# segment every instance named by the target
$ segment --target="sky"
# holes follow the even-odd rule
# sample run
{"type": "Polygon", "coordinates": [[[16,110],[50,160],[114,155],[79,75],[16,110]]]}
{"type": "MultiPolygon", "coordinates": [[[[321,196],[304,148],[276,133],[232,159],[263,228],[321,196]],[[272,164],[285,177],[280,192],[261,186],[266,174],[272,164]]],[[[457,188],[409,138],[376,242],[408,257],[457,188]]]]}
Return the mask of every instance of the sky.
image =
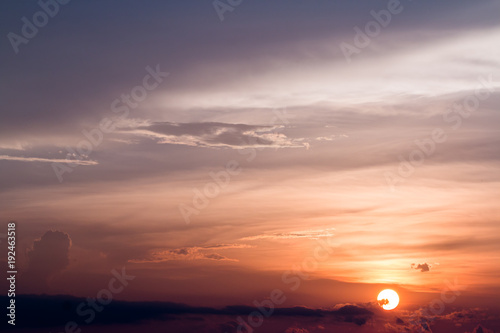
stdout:
{"type": "MultiPolygon", "coordinates": [[[[500,332],[500,267],[500,186],[500,114],[500,4],[499,0],[459,1],[318,1],[285,0],[147,1],[10,0],[0,3],[0,89],[0,194],[2,267],[7,267],[7,223],[16,222],[16,327],[2,321],[3,328],[26,332],[136,332],[280,332],[291,333],[334,332],[500,332]],[[399,307],[388,312],[376,303],[379,291],[392,288],[400,295],[399,307]]],[[[2,304],[9,304],[7,293],[1,293],[2,304]]],[[[1,281],[2,290],[10,289],[6,279],[1,281]]]]}

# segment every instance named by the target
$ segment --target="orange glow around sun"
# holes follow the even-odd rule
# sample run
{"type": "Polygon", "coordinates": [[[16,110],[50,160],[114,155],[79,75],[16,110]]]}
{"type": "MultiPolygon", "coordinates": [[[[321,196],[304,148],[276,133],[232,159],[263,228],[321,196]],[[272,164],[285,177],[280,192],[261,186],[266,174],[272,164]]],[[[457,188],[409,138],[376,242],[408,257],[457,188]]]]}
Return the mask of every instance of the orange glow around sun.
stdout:
{"type": "Polygon", "coordinates": [[[396,308],[398,306],[399,302],[399,298],[398,293],[391,289],[386,289],[382,291],[378,294],[377,300],[379,305],[385,310],[392,310],[396,308]]]}

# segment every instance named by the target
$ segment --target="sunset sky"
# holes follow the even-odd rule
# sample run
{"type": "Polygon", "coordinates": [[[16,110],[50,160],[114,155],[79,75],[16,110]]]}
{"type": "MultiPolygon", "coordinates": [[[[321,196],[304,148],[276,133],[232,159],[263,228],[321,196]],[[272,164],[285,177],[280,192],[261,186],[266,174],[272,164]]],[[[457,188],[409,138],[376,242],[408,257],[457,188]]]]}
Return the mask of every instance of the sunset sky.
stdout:
{"type": "MultiPolygon", "coordinates": [[[[283,0],[160,1],[5,1],[0,4],[1,55],[0,146],[1,267],[7,267],[6,237],[8,221],[17,222],[17,327],[1,326],[21,332],[64,332],[66,322],[75,321],[82,332],[249,332],[250,315],[263,301],[273,302],[273,291],[281,290],[283,302],[273,303],[274,312],[252,327],[255,332],[311,333],[316,332],[500,332],[500,131],[500,4],[498,0],[460,1],[324,1],[283,0]],[[117,273],[133,276],[89,322],[76,309],[87,297],[96,298],[117,273]],[[377,294],[388,287],[398,292],[401,301],[396,309],[387,312],[377,305],[377,294]]],[[[6,293],[2,292],[2,304],[8,304],[6,293]]],[[[0,288],[9,290],[3,277],[0,288]]]]}

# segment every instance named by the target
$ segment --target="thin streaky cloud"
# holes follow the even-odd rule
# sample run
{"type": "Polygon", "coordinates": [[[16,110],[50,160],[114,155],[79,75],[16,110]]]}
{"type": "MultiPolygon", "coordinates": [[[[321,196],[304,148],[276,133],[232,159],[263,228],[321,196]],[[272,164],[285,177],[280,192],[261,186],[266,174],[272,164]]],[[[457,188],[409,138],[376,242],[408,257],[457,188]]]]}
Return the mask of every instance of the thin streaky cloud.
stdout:
{"type": "Polygon", "coordinates": [[[254,246],[243,244],[215,244],[217,245],[200,246],[186,247],[171,249],[151,251],[147,257],[142,259],[132,259],[127,262],[139,264],[142,263],[158,263],[168,261],[179,260],[183,261],[198,260],[233,261],[236,262],[240,260],[229,258],[213,251],[215,249],[219,250],[228,249],[239,249],[250,248],[254,246]]]}
{"type": "Polygon", "coordinates": [[[336,230],[333,228],[327,228],[329,229],[306,231],[291,232],[281,233],[263,234],[259,235],[241,238],[241,240],[251,240],[270,239],[274,240],[281,239],[310,239],[314,240],[325,237],[331,237],[334,235],[331,231],[336,230]]]}
{"type": "Polygon", "coordinates": [[[95,165],[100,164],[96,161],[90,160],[78,160],[70,159],[72,160],[64,159],[50,159],[46,158],[28,157],[19,157],[4,155],[0,155],[0,160],[20,161],[21,162],[34,162],[57,163],[68,163],[82,165],[95,165]]]}
{"type": "Polygon", "coordinates": [[[176,123],[170,122],[144,123],[142,124],[135,122],[127,124],[129,128],[116,132],[122,134],[150,138],[160,144],[170,144],[199,147],[212,148],[230,148],[234,149],[255,148],[308,148],[309,145],[304,138],[289,138],[282,132],[284,125],[253,125],[209,122],[205,123],[176,123]]]}

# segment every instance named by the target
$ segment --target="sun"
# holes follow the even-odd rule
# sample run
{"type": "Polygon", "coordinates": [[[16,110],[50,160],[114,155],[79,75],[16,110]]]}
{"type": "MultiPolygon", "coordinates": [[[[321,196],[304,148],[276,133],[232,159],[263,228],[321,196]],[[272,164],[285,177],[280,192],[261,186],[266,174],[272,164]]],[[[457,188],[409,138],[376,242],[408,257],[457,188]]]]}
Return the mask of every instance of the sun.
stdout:
{"type": "Polygon", "coordinates": [[[379,305],[385,310],[390,310],[394,309],[398,306],[399,302],[399,297],[396,291],[395,291],[391,289],[386,289],[382,291],[378,294],[377,300],[379,305]]]}

